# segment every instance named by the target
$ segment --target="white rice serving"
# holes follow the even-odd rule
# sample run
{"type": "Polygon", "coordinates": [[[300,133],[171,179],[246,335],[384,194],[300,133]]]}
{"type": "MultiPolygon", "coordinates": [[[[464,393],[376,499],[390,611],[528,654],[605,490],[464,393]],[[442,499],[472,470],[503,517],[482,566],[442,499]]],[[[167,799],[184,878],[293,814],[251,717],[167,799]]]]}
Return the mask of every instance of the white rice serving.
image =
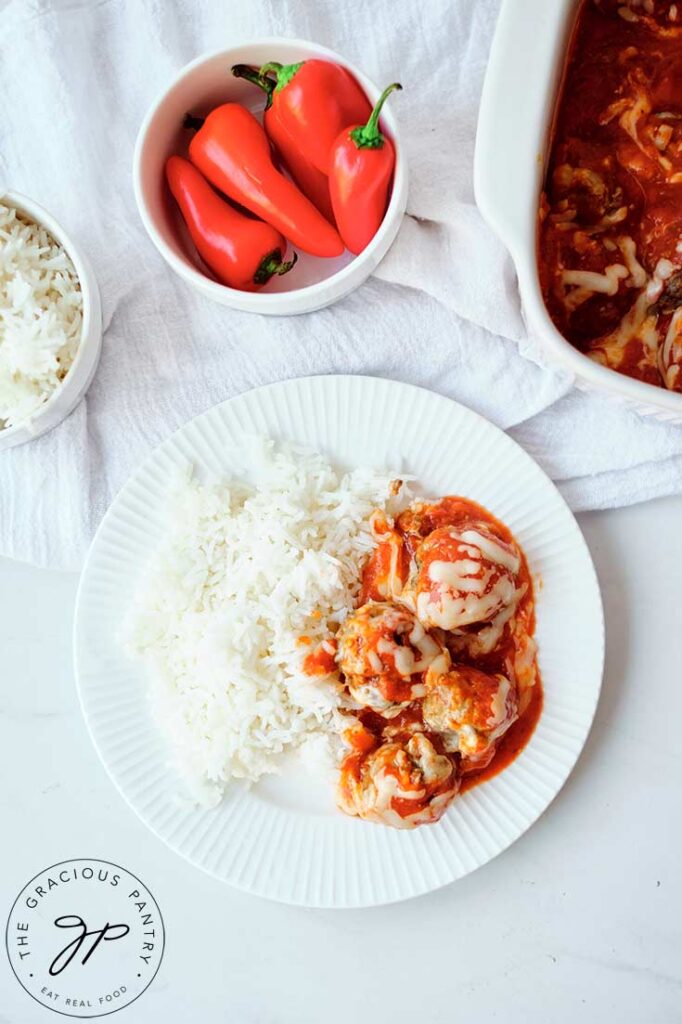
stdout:
{"type": "Polygon", "coordinates": [[[82,321],[82,295],[76,271],[66,252],[42,226],[27,220],[12,207],[0,202],[0,430],[14,425],[28,418],[42,406],[62,382],[74,360],[80,340],[82,321]]]}
{"type": "Polygon", "coordinates": [[[358,595],[360,566],[373,546],[369,525],[370,514],[378,506],[393,515],[405,502],[390,496],[393,475],[362,468],[341,476],[321,455],[252,438],[243,454],[253,486],[236,479],[208,484],[185,478],[174,491],[167,530],[142,580],[126,630],[129,649],[143,659],[150,673],[153,714],[174,750],[174,760],[192,795],[205,804],[217,804],[231,778],[257,779],[265,773],[278,772],[284,753],[305,745],[318,756],[323,745],[333,754],[337,735],[339,698],[334,683],[302,673],[303,656],[313,647],[301,643],[302,635],[320,643],[347,615],[358,595]]]}

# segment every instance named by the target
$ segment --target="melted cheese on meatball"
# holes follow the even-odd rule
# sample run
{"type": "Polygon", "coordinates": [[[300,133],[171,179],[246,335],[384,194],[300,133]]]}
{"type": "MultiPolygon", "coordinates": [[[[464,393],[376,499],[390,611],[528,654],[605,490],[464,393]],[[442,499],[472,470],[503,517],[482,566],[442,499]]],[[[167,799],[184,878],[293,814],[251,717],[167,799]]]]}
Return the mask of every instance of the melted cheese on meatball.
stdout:
{"type": "Polygon", "coordinates": [[[459,783],[453,762],[446,755],[438,753],[430,740],[421,733],[415,733],[406,742],[394,741],[385,743],[368,753],[350,754],[342,766],[338,794],[339,807],[350,815],[400,828],[411,828],[438,820],[457,791],[459,783]]]}
{"type": "Polygon", "coordinates": [[[406,704],[423,696],[425,692],[422,674],[442,651],[441,647],[408,610],[381,602],[370,602],[359,609],[348,618],[338,632],[338,664],[345,677],[350,694],[362,707],[369,707],[389,717],[398,713],[406,704]]]}
{"type": "Polygon", "coordinates": [[[447,751],[460,753],[466,761],[464,768],[480,767],[489,762],[494,754],[496,743],[518,717],[517,690],[504,675],[499,674],[491,676],[474,668],[463,666],[451,667],[444,671],[441,662],[436,662],[426,674],[426,694],[423,704],[424,725],[431,731],[439,734],[447,751]]]}
{"type": "Polygon", "coordinates": [[[471,624],[488,622],[514,602],[517,592],[516,580],[521,566],[520,554],[515,547],[495,537],[486,526],[476,524],[464,529],[441,527],[429,534],[415,550],[413,573],[399,599],[412,607],[421,622],[428,626],[451,631],[471,624]]]}

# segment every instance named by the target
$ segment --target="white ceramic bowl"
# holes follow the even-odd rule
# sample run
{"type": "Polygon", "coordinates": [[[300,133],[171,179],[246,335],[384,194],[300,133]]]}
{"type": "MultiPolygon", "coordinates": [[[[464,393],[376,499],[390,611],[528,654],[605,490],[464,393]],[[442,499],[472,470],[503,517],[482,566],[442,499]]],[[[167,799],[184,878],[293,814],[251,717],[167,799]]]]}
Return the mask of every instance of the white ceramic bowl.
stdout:
{"type": "Polygon", "coordinates": [[[503,0],[491,51],[480,108],[475,153],[475,195],[481,213],[508,248],[515,263],[524,311],[530,333],[540,342],[547,357],[573,373],[579,386],[606,393],[642,412],[670,422],[682,422],[682,395],[626,376],[597,363],[578,351],[557,331],[548,314],[542,296],[537,267],[537,228],[539,200],[549,150],[551,121],[566,56],[566,46],[577,9],[577,0],[503,0]]]}
{"type": "MultiPolygon", "coordinates": [[[[264,103],[263,93],[250,83],[232,76],[231,67],[238,62],[259,66],[271,60],[287,64],[310,58],[324,59],[343,65],[353,74],[373,104],[382,92],[363,73],[337,53],[313,43],[296,39],[270,38],[201,56],[186,66],[152,106],[140,128],[135,151],[133,172],[136,201],[144,224],[154,244],[173,270],[198,291],[221,304],[246,311],[277,315],[305,313],[329,305],[358,287],[374,270],[388,250],[398,232],[406,206],[408,182],[404,150],[393,109],[400,99],[390,98],[381,118],[396,147],[396,167],[392,193],[383,224],[368,247],[357,257],[347,252],[335,259],[322,259],[299,252],[298,264],[290,274],[272,278],[261,292],[248,293],[226,287],[206,275],[165,184],[164,164],[171,154],[187,155],[188,138],[181,122],[188,111],[201,116],[227,100],[241,102],[260,118],[264,103]]],[[[396,69],[386,68],[386,85],[396,69]]]]}
{"type": "Polygon", "coordinates": [[[72,365],[60,386],[51,394],[50,398],[29,417],[13,426],[0,430],[0,451],[18,445],[42,435],[54,427],[71,413],[86,392],[93,378],[100,357],[102,338],[102,324],[100,296],[96,280],[88,259],[62,227],[43,207],[20,193],[7,191],[0,194],[0,201],[12,207],[29,219],[43,226],[56,241],[65,249],[75,268],[80,283],[83,300],[83,316],[80,343],[72,365]]]}

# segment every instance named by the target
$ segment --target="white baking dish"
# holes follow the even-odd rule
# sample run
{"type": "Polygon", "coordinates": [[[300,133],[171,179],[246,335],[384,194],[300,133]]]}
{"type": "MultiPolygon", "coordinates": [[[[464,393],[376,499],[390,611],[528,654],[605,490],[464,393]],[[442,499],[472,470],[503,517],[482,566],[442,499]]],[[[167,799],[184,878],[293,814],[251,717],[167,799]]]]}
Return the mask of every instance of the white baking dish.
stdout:
{"type": "Polygon", "coordinates": [[[530,334],[540,343],[547,358],[573,373],[578,386],[604,392],[637,408],[639,412],[682,424],[682,395],[626,376],[592,361],[567,342],[553,325],[544,305],[537,268],[537,221],[539,198],[549,149],[551,121],[566,56],[566,48],[577,10],[578,0],[503,0],[490,56],[480,108],[475,153],[475,195],[481,213],[508,248],[515,263],[525,318],[530,334]]]}

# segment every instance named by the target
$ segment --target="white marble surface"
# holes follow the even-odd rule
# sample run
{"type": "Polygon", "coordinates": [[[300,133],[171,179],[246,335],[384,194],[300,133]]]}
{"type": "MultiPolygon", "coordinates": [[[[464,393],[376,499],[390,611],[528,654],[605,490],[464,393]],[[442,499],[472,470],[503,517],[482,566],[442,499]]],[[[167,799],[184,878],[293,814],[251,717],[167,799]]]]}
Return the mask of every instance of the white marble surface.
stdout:
{"type": "MultiPolygon", "coordinates": [[[[607,672],[595,725],[576,770],[559,797],[530,832],[491,864],[445,890],[405,904],[365,911],[319,912],[274,905],[223,886],[186,864],[149,834],[113,789],[89,742],[77,702],[71,662],[71,623],[77,577],[0,561],[0,837],[0,912],[3,922],[18,891],[38,870],[70,857],[99,857],[119,863],[141,877],[153,890],[166,920],[167,950],[157,979],[137,1002],[110,1018],[136,1024],[173,1024],[195,1019],[205,1024],[297,1024],[376,1020],[446,1022],[670,1024],[682,1020],[682,875],[680,871],[682,755],[677,733],[682,717],[680,602],[682,575],[679,528],[682,499],[670,499],[624,510],[580,516],[601,579],[607,618],[607,672]]],[[[61,1019],[32,1001],[17,984],[0,950],[0,1024],[30,1024],[61,1019]]]]}

